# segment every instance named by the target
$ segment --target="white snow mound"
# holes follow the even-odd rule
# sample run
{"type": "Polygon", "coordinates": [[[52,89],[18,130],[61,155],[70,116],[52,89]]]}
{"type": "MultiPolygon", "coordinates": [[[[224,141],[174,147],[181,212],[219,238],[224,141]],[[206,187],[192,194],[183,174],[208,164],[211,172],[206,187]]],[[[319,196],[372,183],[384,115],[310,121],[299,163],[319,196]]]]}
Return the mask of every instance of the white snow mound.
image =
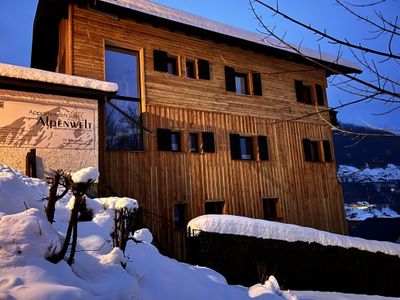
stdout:
{"type": "Polygon", "coordinates": [[[309,243],[314,242],[327,246],[337,246],[345,248],[349,248],[353,247],[362,250],[373,252],[382,252],[391,255],[400,256],[400,245],[393,243],[367,240],[359,238],[340,235],[305,227],[295,225],[249,218],[229,215],[204,215],[191,220],[187,226],[195,234],[200,231],[249,236],[267,239],[271,239],[282,240],[292,242],[297,241],[301,241],[309,243]]]}
{"type": "Polygon", "coordinates": [[[71,176],[72,180],[76,183],[87,183],[93,181],[95,181],[99,176],[100,175],[98,170],[94,167],[87,167],[71,174],[71,176]]]}

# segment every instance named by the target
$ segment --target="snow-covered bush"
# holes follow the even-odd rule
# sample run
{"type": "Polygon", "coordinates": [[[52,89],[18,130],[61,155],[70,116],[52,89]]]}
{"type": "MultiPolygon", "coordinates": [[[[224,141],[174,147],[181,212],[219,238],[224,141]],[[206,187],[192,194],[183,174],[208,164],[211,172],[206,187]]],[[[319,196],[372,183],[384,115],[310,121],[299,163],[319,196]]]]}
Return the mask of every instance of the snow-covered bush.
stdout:
{"type": "Polygon", "coordinates": [[[139,207],[137,200],[125,197],[110,197],[108,198],[104,198],[104,207],[110,209],[114,209],[114,226],[113,231],[111,235],[114,247],[118,247],[124,252],[126,247],[127,241],[131,238],[131,234],[135,224],[137,216],[137,211],[139,207]]]}
{"type": "Polygon", "coordinates": [[[77,242],[78,229],[77,228],[78,224],[79,212],[86,208],[85,199],[85,195],[92,184],[98,177],[99,173],[97,169],[93,167],[89,167],[76,172],[71,174],[69,177],[71,181],[70,186],[73,195],[71,209],[71,213],[70,217],[67,231],[63,245],[59,252],[53,252],[48,258],[49,262],[58,263],[65,257],[72,237],[72,241],[70,250],[70,254],[68,259],[68,263],[70,266],[73,262],[75,254],[77,242]]]}

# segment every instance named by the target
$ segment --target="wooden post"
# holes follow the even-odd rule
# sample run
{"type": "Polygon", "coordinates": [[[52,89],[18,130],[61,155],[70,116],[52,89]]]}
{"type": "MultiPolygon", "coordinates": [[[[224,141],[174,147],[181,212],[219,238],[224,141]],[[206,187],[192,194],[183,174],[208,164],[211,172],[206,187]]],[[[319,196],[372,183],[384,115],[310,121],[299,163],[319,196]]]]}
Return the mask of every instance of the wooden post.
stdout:
{"type": "Polygon", "coordinates": [[[26,160],[26,172],[25,172],[27,176],[37,178],[37,174],[36,157],[36,149],[30,149],[30,152],[27,153],[26,160]]]}

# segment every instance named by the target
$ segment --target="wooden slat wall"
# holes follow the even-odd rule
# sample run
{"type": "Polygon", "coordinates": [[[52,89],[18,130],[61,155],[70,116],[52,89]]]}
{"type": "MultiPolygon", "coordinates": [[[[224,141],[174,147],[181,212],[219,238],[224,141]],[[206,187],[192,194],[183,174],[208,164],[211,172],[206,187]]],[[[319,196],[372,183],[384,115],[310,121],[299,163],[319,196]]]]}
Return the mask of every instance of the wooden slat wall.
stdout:
{"type": "MultiPolygon", "coordinates": [[[[298,79],[312,85],[317,84],[326,85],[325,74],[323,70],[314,70],[310,67],[247,50],[189,36],[129,20],[120,20],[75,6],[73,10],[73,49],[74,75],[104,80],[104,45],[108,44],[137,51],[144,49],[145,84],[146,100],[148,104],[179,107],[194,108],[203,110],[266,117],[290,119],[315,111],[313,106],[296,102],[294,80],[298,79]],[[153,49],[164,50],[171,54],[192,59],[205,59],[210,62],[211,70],[211,80],[195,80],[154,71],[153,64],[153,49]],[[261,73],[263,92],[263,96],[249,96],[239,95],[225,90],[225,77],[224,68],[226,64],[241,72],[249,72],[253,71],[261,73]]],[[[318,116],[308,118],[307,122],[319,122],[318,116]]]]}
{"type": "MultiPolygon", "coordinates": [[[[310,70],[310,67],[279,59],[262,54],[174,32],[129,20],[119,20],[96,12],[73,6],[73,48],[73,74],[104,80],[104,48],[106,43],[142,52],[144,61],[141,73],[145,76],[144,91],[146,98],[144,124],[152,133],[144,132],[145,152],[105,152],[103,181],[120,194],[137,198],[145,209],[171,220],[173,203],[187,203],[189,218],[203,214],[205,200],[226,200],[225,212],[233,214],[258,218],[262,217],[262,197],[278,197],[280,214],[284,221],[341,233],[346,233],[342,193],[337,179],[335,163],[312,163],[304,161],[301,138],[328,139],[332,142],[331,130],[316,116],[294,122],[273,122],[291,119],[315,111],[314,107],[297,102],[295,97],[294,80],[301,80],[308,84],[326,85],[325,74],[320,70],[310,70]],[[195,80],[153,71],[153,52],[154,48],[192,59],[207,59],[211,66],[211,80],[195,80]],[[251,135],[265,135],[269,136],[270,161],[232,161],[230,156],[229,133],[237,133],[251,135]],[[263,96],[243,96],[225,91],[224,65],[230,65],[241,72],[255,71],[262,73],[263,96]],[[160,152],[156,150],[156,128],[167,128],[183,131],[183,153],[160,152]],[[187,144],[189,131],[211,131],[215,132],[216,154],[189,154],[187,144]]],[[[174,244],[170,233],[166,238],[169,244],[174,244]]],[[[154,234],[161,235],[161,229],[154,234]]]]}
{"type": "Polygon", "coordinates": [[[305,162],[303,157],[302,138],[308,138],[321,140],[326,139],[331,140],[330,128],[320,125],[292,122],[274,124],[272,119],[232,115],[179,108],[169,108],[157,106],[148,106],[145,114],[146,124],[153,133],[145,133],[145,152],[130,152],[110,151],[106,152],[106,181],[119,193],[137,198],[145,209],[172,220],[172,208],[174,203],[187,203],[190,218],[204,214],[204,202],[208,200],[226,200],[226,213],[259,218],[263,218],[262,197],[279,197],[279,211],[284,221],[341,233],[345,233],[344,212],[340,185],[337,181],[335,163],[319,163],[305,162]],[[233,161],[230,156],[229,133],[239,133],[250,136],[267,135],[269,139],[270,161],[233,161]],[[171,128],[182,131],[183,153],[157,151],[156,128],[171,128]],[[193,154],[188,152],[188,132],[212,131],[215,135],[216,153],[193,154]]]}

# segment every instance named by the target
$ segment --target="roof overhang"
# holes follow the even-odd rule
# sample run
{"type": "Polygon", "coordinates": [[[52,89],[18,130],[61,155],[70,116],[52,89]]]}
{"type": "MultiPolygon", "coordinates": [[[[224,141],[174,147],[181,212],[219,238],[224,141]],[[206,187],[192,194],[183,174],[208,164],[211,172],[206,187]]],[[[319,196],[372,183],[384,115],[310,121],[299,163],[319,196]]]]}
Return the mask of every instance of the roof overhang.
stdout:
{"type": "Polygon", "coordinates": [[[22,91],[48,94],[95,99],[99,99],[105,97],[111,97],[115,95],[118,89],[118,84],[86,78],[47,71],[24,67],[0,63],[0,83],[1,89],[17,90],[22,91]]]}
{"type": "Polygon", "coordinates": [[[189,35],[242,48],[242,49],[255,51],[266,55],[296,62],[325,70],[327,76],[342,73],[362,73],[357,64],[338,58],[304,48],[306,55],[302,55],[292,50],[277,46],[275,42],[267,39],[262,35],[219,23],[145,0],[130,1],[126,0],[39,0],[34,26],[31,67],[49,70],[55,70],[57,62],[58,40],[58,25],[61,19],[67,17],[68,3],[75,2],[86,5],[101,12],[118,18],[133,19],[138,22],[151,24],[153,26],[166,28],[172,31],[177,31],[189,35]]]}

